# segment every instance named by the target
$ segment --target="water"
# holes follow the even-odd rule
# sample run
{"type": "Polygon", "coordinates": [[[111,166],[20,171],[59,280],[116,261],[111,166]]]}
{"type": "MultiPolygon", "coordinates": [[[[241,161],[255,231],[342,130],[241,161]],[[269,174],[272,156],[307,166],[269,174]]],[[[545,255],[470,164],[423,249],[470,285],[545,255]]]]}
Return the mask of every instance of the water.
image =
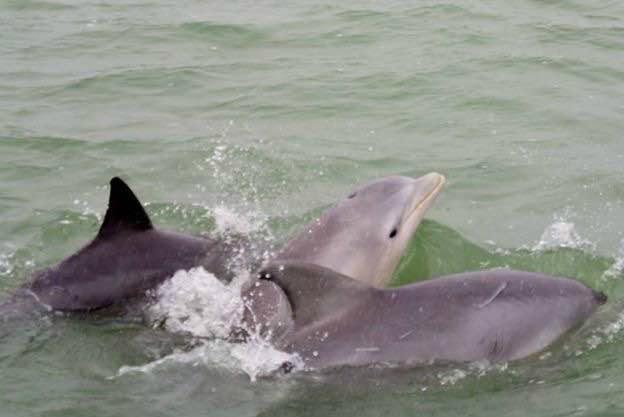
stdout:
{"type": "Polygon", "coordinates": [[[4,326],[0,338],[0,416],[136,415],[290,416],[294,415],[589,416],[624,414],[624,340],[622,318],[624,295],[624,187],[624,8],[620,1],[525,1],[508,3],[476,1],[301,2],[239,1],[211,3],[184,0],[175,2],[0,0],[0,289],[4,292],[27,280],[31,271],[62,259],[94,235],[106,204],[108,178],[119,174],[129,181],[158,225],[184,231],[218,233],[233,226],[256,238],[278,244],[358,183],[387,174],[419,175],[433,170],[445,174],[450,181],[412,243],[395,279],[394,285],[459,271],[506,266],[574,277],[609,294],[611,302],[583,328],[541,356],[493,367],[485,364],[394,369],[345,370],[333,375],[299,374],[249,378],[270,355],[261,345],[244,353],[192,344],[186,336],[132,321],[105,317],[52,317],[4,326]]]}

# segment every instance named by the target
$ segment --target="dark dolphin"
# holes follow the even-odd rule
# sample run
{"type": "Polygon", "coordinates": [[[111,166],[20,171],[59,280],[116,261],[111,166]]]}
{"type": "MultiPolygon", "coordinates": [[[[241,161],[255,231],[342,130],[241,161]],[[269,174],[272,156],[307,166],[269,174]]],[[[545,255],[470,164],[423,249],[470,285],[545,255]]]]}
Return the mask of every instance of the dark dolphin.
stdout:
{"type": "Polygon", "coordinates": [[[110,182],[110,194],[108,208],[97,236],[83,248],[54,266],[35,273],[32,280],[18,291],[21,295],[28,294],[50,309],[65,311],[87,311],[99,309],[145,295],[146,291],[154,288],[179,270],[201,266],[221,279],[229,279],[233,276],[228,264],[239,254],[241,243],[236,239],[225,241],[156,229],[138,199],[127,185],[119,178],[115,177],[110,182]]]}
{"type": "Polygon", "coordinates": [[[551,277],[542,274],[501,269],[458,274],[392,289],[378,289],[317,265],[287,262],[277,262],[265,268],[260,275],[260,280],[275,284],[283,291],[281,296],[288,300],[291,309],[283,308],[281,313],[292,316],[279,319],[290,327],[273,340],[279,348],[300,354],[308,368],[317,369],[347,365],[365,365],[375,363],[396,363],[407,364],[443,361],[463,362],[480,360],[505,361],[523,358],[543,350],[567,332],[583,323],[607,297],[572,279],[551,277]]]}

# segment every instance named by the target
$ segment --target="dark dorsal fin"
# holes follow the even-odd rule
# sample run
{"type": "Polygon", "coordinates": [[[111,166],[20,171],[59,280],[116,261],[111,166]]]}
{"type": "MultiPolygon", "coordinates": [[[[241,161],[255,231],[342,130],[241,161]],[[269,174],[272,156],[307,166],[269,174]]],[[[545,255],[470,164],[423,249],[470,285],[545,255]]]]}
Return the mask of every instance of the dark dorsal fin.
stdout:
{"type": "Polygon", "coordinates": [[[154,228],[142,205],[132,191],[125,182],[118,177],[115,177],[110,180],[110,192],[108,208],[98,234],[96,238],[106,239],[124,231],[142,231],[154,228]]]}
{"type": "Polygon", "coordinates": [[[358,304],[369,300],[377,294],[379,290],[327,268],[318,265],[295,261],[274,261],[262,269],[259,274],[261,279],[268,279],[280,286],[290,301],[296,327],[300,328],[316,321],[330,316],[337,311],[342,311],[358,304]]]}

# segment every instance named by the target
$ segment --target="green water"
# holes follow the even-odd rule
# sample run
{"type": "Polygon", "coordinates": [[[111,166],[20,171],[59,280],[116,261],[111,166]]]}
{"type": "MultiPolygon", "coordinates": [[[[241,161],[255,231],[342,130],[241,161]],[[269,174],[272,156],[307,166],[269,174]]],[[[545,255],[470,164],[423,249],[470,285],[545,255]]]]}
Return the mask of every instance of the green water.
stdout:
{"type": "Polygon", "coordinates": [[[388,174],[420,175],[433,170],[445,174],[450,181],[415,238],[394,282],[398,284],[453,272],[501,266],[572,276],[609,294],[611,302],[582,329],[541,356],[483,371],[473,365],[399,370],[378,369],[346,370],[336,375],[302,375],[251,382],[245,373],[181,363],[114,378],[121,366],[146,364],[168,353],[176,343],[170,335],[136,324],[102,317],[52,318],[5,325],[0,336],[0,416],[116,416],[121,415],[300,416],[619,416],[624,414],[624,336],[621,331],[624,296],[621,244],[624,228],[624,8],[619,1],[436,1],[338,2],[171,2],[0,0],[0,289],[4,292],[27,280],[32,271],[65,257],[94,235],[106,203],[108,179],[115,174],[125,177],[145,202],[156,224],[187,231],[215,231],[216,208],[224,207],[281,242],[313,216],[361,182],[388,174]]]}

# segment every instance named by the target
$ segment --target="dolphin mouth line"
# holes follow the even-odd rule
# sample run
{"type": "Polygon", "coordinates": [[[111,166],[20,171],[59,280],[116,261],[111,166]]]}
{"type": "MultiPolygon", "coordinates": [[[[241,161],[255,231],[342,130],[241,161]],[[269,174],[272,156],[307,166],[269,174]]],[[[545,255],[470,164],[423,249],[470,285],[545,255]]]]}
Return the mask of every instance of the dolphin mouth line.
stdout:
{"type": "Polygon", "coordinates": [[[446,182],[446,178],[441,174],[437,174],[437,183],[431,191],[417,204],[412,208],[406,217],[408,219],[412,217],[416,213],[424,206],[429,204],[440,192],[442,188],[446,182]]]}

